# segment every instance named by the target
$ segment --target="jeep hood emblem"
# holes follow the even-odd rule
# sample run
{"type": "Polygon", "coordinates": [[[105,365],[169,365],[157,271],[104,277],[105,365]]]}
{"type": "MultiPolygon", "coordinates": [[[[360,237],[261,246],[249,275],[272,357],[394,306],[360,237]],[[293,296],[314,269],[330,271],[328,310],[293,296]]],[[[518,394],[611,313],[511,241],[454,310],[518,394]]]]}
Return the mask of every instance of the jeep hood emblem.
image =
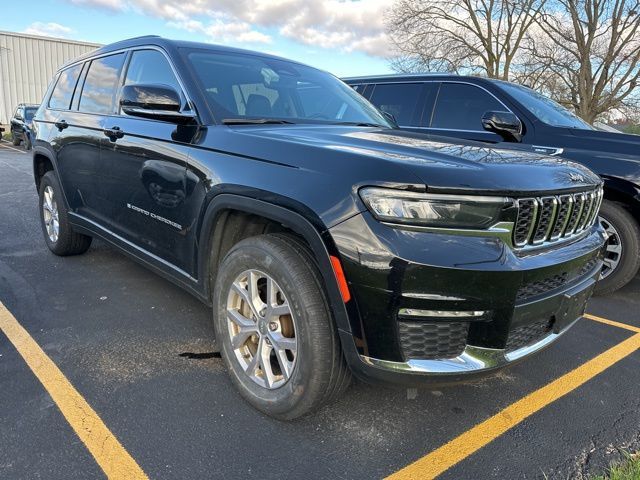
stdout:
{"type": "Polygon", "coordinates": [[[571,172],[569,175],[569,179],[573,182],[585,182],[585,178],[581,175],[576,173],[571,172]]]}

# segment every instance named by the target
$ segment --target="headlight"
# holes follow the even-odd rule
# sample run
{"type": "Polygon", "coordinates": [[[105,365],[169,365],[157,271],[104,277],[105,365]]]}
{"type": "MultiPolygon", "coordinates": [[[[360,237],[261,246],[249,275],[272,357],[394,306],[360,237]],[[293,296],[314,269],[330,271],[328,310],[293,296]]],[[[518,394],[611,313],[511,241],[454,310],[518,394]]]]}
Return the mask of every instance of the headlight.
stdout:
{"type": "Polygon", "coordinates": [[[432,194],[409,192],[391,189],[367,187],[360,190],[360,195],[368,208],[378,220],[393,223],[401,223],[443,228],[474,229],[486,229],[499,222],[503,209],[512,205],[513,201],[507,198],[499,197],[464,195],[432,194]]]}

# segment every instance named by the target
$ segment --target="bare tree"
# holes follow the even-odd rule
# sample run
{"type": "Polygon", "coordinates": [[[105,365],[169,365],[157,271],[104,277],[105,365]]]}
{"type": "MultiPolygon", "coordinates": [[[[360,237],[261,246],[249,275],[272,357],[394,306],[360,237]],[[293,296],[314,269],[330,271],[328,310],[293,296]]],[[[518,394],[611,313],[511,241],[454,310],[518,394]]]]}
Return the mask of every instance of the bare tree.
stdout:
{"type": "Polygon", "coordinates": [[[392,67],[398,71],[451,71],[459,73],[476,73],[495,78],[509,79],[510,71],[519,52],[527,31],[532,25],[547,0],[398,0],[390,10],[387,19],[388,32],[399,54],[392,61],[392,67]]]}
{"type": "Polygon", "coordinates": [[[549,0],[536,20],[538,28],[533,29],[527,40],[525,61],[520,70],[521,79],[528,80],[534,86],[574,109],[579,116],[591,123],[599,116],[614,109],[632,108],[633,104],[640,105],[640,93],[637,88],[640,80],[640,0],[549,0]]]}

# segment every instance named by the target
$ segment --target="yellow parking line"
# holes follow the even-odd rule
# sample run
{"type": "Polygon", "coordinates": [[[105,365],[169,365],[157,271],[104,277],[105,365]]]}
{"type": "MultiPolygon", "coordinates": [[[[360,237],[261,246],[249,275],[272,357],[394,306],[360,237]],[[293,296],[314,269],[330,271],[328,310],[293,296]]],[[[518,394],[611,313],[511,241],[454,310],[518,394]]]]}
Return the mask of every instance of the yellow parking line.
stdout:
{"type": "Polygon", "coordinates": [[[406,467],[386,478],[391,480],[430,479],[436,477],[494,440],[533,414],[579,387],[589,380],[640,348],[640,334],[636,334],[561,377],[510,405],[498,413],[406,467]]]}
{"type": "Polygon", "coordinates": [[[8,338],[47,391],[73,429],[95,459],[109,479],[147,479],[146,475],[90,406],[29,334],[0,302],[0,329],[8,338]]]}
{"type": "Polygon", "coordinates": [[[630,325],[610,320],[604,318],[589,314],[584,314],[583,317],[594,321],[613,326],[628,330],[633,331],[640,334],[640,328],[630,325]]]}

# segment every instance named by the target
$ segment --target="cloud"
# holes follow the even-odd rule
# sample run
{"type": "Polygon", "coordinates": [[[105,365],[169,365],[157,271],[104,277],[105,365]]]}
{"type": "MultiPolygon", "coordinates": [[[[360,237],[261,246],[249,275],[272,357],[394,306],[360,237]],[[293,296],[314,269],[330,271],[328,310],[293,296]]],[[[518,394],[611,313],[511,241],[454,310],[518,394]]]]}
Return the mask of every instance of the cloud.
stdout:
{"type": "Polygon", "coordinates": [[[305,45],[348,52],[362,52],[372,56],[385,57],[390,54],[390,44],[385,33],[384,18],[386,9],[390,6],[389,0],[196,0],[192,1],[178,0],[71,0],[77,4],[110,10],[133,11],[165,20],[171,26],[205,34],[214,41],[253,43],[270,43],[273,39],[260,29],[275,30],[283,37],[305,45]]]}
{"type": "Polygon", "coordinates": [[[81,6],[85,6],[103,9],[108,10],[115,12],[121,11],[126,9],[126,5],[124,0],[70,0],[70,2],[76,5],[81,6]]]}
{"type": "Polygon", "coordinates": [[[231,42],[259,44],[270,44],[272,40],[270,36],[253,29],[249,23],[241,21],[236,21],[223,18],[215,18],[207,24],[196,20],[185,20],[177,22],[168,22],[168,26],[183,29],[191,32],[204,34],[213,41],[231,42]]]}
{"type": "Polygon", "coordinates": [[[74,32],[71,28],[55,23],[51,22],[47,23],[41,22],[34,22],[27,27],[27,28],[23,30],[23,33],[34,35],[46,36],[51,37],[58,37],[67,38],[74,32]]]}

